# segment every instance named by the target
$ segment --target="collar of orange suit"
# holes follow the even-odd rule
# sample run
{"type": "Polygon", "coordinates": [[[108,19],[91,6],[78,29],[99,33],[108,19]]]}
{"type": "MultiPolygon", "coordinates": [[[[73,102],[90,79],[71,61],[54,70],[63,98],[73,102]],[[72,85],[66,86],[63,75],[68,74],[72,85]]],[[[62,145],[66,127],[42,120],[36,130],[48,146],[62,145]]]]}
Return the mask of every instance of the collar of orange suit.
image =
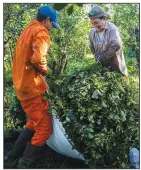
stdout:
{"type": "Polygon", "coordinates": [[[33,24],[37,25],[37,24],[41,26],[48,32],[48,30],[38,21],[34,19],[32,20],[31,20],[29,25],[35,25],[33,24]]]}

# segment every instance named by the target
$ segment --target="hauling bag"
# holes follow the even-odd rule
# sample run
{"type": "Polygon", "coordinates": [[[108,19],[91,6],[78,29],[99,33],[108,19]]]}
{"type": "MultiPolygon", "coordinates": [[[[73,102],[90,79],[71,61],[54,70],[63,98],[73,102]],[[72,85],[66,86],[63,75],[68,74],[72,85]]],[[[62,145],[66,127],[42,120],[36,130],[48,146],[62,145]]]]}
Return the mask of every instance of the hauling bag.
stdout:
{"type": "Polygon", "coordinates": [[[77,149],[73,149],[73,145],[74,145],[73,143],[66,133],[65,134],[65,129],[63,127],[61,122],[60,122],[54,115],[52,119],[53,127],[53,132],[49,139],[47,140],[46,144],[51,148],[58,153],[63,155],[66,156],[77,159],[82,160],[84,160],[84,155],[76,150],[77,149]]]}

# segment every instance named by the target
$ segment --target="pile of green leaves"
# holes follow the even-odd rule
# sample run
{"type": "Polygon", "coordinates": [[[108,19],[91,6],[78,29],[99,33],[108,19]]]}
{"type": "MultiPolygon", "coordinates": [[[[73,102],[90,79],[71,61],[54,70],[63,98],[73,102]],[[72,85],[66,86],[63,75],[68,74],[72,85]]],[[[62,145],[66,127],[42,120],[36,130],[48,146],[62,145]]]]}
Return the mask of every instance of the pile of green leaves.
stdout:
{"type": "Polygon", "coordinates": [[[50,89],[49,94],[51,106],[51,113],[58,116],[62,123],[67,133],[74,143],[73,147],[85,155],[85,162],[92,168],[129,168],[128,157],[129,149],[133,147],[133,146],[139,148],[139,88],[137,82],[131,77],[129,81],[123,80],[123,76],[119,73],[109,72],[106,68],[102,68],[102,66],[96,63],[92,67],[68,76],[62,77],[55,81],[48,81],[50,89]]]}

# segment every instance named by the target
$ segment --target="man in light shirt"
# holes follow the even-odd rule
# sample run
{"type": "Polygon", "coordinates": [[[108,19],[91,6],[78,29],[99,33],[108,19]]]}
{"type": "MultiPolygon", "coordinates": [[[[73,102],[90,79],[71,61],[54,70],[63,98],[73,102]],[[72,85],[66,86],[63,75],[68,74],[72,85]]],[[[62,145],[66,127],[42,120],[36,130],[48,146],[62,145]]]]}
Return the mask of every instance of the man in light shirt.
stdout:
{"type": "Polygon", "coordinates": [[[123,56],[122,44],[120,36],[118,29],[113,23],[107,22],[106,17],[107,19],[108,15],[106,12],[104,12],[102,8],[98,6],[94,6],[90,11],[88,14],[91,24],[92,22],[93,27],[90,32],[89,37],[90,47],[91,51],[95,57],[96,61],[99,61],[103,66],[107,66],[108,67],[110,71],[120,71],[124,76],[128,77],[128,74],[126,65],[124,55],[123,56]]]}

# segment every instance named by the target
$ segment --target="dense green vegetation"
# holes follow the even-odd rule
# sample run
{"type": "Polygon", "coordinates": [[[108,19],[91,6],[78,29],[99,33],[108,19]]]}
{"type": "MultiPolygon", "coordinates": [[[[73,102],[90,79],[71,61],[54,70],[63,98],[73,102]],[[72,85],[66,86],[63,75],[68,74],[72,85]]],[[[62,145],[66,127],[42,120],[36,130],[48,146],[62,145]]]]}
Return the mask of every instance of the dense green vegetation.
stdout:
{"type": "Polygon", "coordinates": [[[139,93],[138,95],[139,88],[136,82],[132,76],[130,79],[130,83],[124,80],[119,73],[110,73],[106,68],[102,68],[100,64],[94,64],[87,68],[71,75],[60,78],[62,79],[51,81],[55,83],[50,84],[50,91],[49,95],[52,108],[51,107],[51,112],[59,117],[63,123],[65,128],[75,145],[73,146],[86,155],[85,156],[86,162],[91,168],[95,167],[99,168],[103,167],[104,168],[110,166],[110,168],[127,168],[128,162],[128,157],[127,153],[131,147],[135,146],[139,147],[139,93]]]}
{"type": "MultiPolygon", "coordinates": [[[[61,4],[49,4],[59,10],[59,23],[61,27],[61,30],[53,30],[50,32],[52,41],[51,48],[51,53],[48,57],[49,75],[47,79],[50,88],[49,91],[49,99],[52,105],[51,112],[60,118],[67,132],[75,143],[74,147],[83,153],[84,153],[86,162],[90,168],[129,168],[128,159],[128,152],[131,147],[135,147],[139,148],[139,4],[97,4],[110,13],[110,18],[108,20],[118,26],[122,38],[124,51],[129,74],[129,81],[124,81],[120,74],[116,73],[110,73],[106,68],[102,68],[100,64],[95,63],[94,58],[91,54],[88,45],[88,35],[91,28],[87,15],[88,10],[92,4],[61,4]]],[[[35,17],[36,10],[43,4],[4,4],[4,131],[5,137],[11,137],[14,131],[20,131],[25,123],[26,119],[25,114],[22,109],[18,100],[16,97],[12,81],[12,75],[11,71],[12,67],[12,62],[15,45],[17,39],[24,27],[28,25],[29,21],[35,17]]]]}

